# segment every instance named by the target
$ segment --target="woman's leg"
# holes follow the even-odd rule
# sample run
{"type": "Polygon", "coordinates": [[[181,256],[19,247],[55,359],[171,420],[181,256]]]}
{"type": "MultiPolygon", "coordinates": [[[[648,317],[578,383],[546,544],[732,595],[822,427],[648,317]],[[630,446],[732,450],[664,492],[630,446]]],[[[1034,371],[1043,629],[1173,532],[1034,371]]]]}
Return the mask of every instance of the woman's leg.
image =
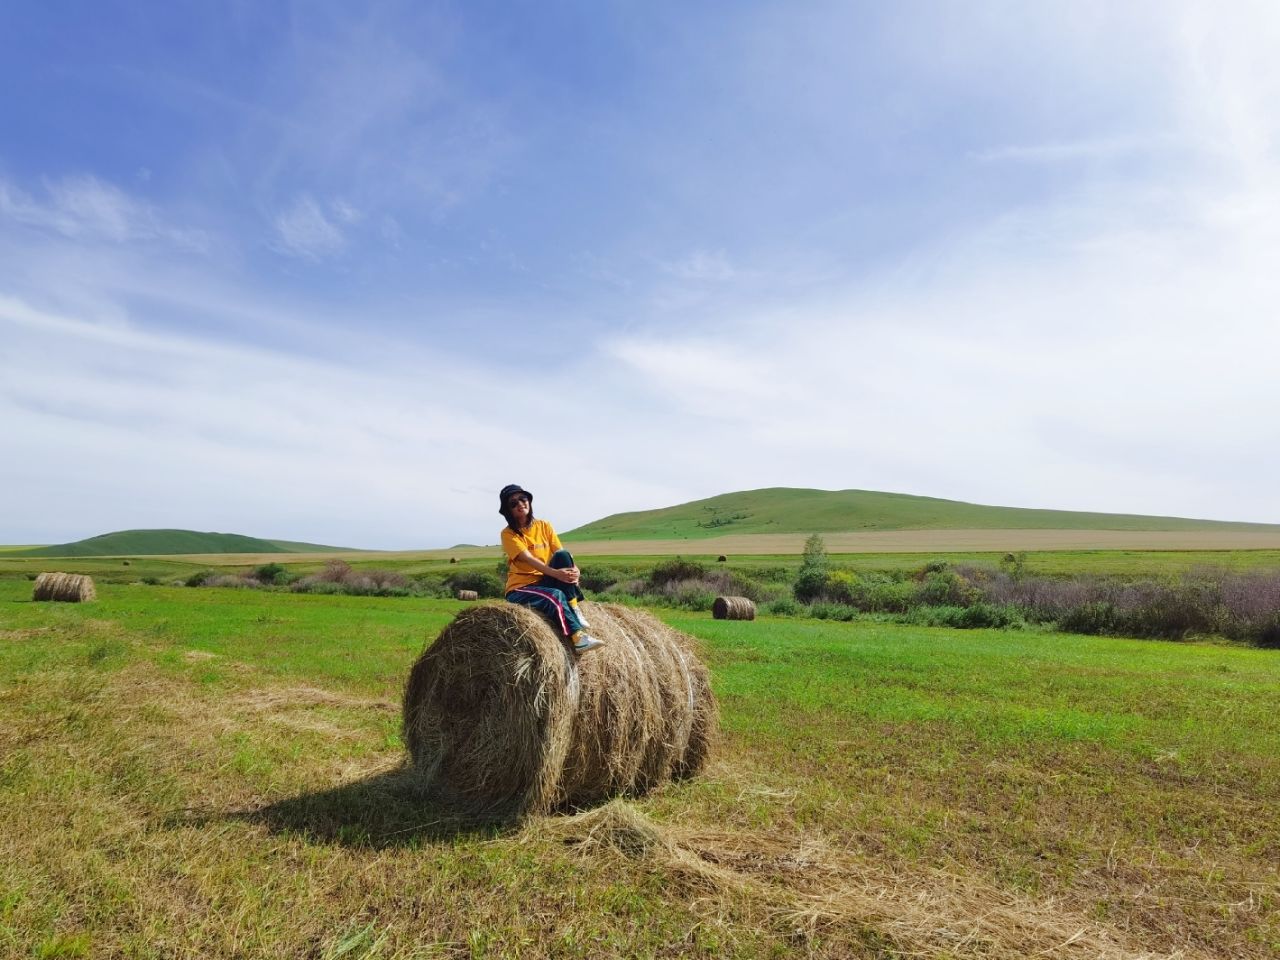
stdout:
{"type": "Polygon", "coordinates": [[[549,620],[553,627],[558,628],[565,637],[572,637],[583,629],[578,613],[566,598],[564,592],[557,588],[536,584],[526,587],[517,588],[506,595],[508,601],[531,607],[549,620]]]}
{"type": "MultiPolygon", "coordinates": [[[[586,597],[578,584],[567,584],[562,581],[558,581],[545,576],[539,584],[561,590],[570,601],[583,601],[586,597]]],[[[565,569],[576,566],[572,556],[567,549],[561,549],[553,554],[547,563],[552,569],[565,569]]]]}

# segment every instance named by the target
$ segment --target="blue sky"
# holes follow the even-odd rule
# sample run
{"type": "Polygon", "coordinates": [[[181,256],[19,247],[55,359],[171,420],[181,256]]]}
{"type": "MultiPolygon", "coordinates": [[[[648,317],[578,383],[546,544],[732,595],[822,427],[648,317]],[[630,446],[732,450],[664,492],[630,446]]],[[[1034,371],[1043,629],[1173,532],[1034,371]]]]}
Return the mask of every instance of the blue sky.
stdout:
{"type": "Polygon", "coordinates": [[[301,4],[9,5],[0,18],[0,278],[0,414],[7,434],[0,542],[54,542],[127,527],[179,526],[393,549],[495,540],[495,490],[513,480],[536,491],[540,510],[563,529],[608,514],[767,485],[881,489],[993,503],[1280,522],[1271,480],[1280,470],[1276,253],[1280,253],[1278,13],[1267,3],[1069,3],[301,4]]]}

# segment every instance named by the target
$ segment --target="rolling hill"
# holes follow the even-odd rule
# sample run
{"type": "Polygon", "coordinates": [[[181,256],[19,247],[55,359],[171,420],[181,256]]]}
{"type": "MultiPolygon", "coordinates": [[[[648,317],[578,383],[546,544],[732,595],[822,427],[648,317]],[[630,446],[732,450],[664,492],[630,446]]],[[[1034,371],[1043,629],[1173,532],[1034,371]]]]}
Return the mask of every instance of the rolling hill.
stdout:
{"type": "Polygon", "coordinates": [[[9,552],[8,556],[89,557],[97,556],[250,553],[300,553],[340,551],[344,548],[280,540],[268,540],[235,534],[169,529],[154,530],[127,530],[97,536],[77,542],[9,552]]]}
{"type": "Polygon", "coordinates": [[[1280,525],[1151,516],[989,506],[920,496],[860,490],[831,491],[793,488],[768,488],[726,494],[665,508],[612,515],[565,533],[577,540],[605,540],[696,539],[742,534],[881,531],[897,530],[1000,529],[1165,531],[1220,531],[1280,533],[1280,525]]]}

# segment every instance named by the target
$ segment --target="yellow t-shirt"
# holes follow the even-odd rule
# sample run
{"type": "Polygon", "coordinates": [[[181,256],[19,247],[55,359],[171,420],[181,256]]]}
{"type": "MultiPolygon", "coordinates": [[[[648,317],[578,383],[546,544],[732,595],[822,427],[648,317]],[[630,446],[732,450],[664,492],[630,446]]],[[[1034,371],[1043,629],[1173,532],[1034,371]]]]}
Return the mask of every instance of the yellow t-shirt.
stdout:
{"type": "Polygon", "coordinates": [[[543,564],[547,564],[554,553],[563,547],[553,527],[545,520],[535,519],[523,533],[517,533],[509,527],[502,529],[501,542],[508,561],[508,576],[504,592],[508,593],[517,588],[535,583],[544,575],[529,563],[516,561],[516,557],[525,550],[543,564]]]}

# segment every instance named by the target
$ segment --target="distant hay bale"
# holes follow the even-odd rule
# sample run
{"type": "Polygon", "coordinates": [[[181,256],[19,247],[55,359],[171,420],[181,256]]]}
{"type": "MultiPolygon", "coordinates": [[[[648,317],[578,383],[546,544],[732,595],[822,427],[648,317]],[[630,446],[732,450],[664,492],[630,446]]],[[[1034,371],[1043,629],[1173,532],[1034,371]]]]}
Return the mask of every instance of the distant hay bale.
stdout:
{"type": "Polygon", "coordinates": [[[92,578],[86,575],[82,575],[55,572],[39,574],[35,581],[33,596],[34,601],[86,602],[96,600],[96,591],[92,578]]]}
{"type": "Polygon", "coordinates": [[[460,589],[456,591],[456,598],[460,601],[473,601],[477,600],[479,596],[477,591],[473,590],[460,589]]]}
{"type": "Polygon", "coordinates": [[[728,596],[715,597],[712,609],[714,619],[723,620],[754,620],[756,615],[755,603],[746,597],[728,596]]]}
{"type": "Polygon", "coordinates": [[[411,670],[403,700],[403,732],[417,772],[433,790],[473,813],[526,814],[587,805],[618,795],[637,796],[670,780],[692,777],[706,764],[717,727],[718,712],[708,672],[695,653],[694,641],[643,612],[615,605],[589,604],[591,633],[606,644],[578,659],[559,635],[537,613],[518,605],[498,602],[462,611],[421,655],[411,670]]]}

